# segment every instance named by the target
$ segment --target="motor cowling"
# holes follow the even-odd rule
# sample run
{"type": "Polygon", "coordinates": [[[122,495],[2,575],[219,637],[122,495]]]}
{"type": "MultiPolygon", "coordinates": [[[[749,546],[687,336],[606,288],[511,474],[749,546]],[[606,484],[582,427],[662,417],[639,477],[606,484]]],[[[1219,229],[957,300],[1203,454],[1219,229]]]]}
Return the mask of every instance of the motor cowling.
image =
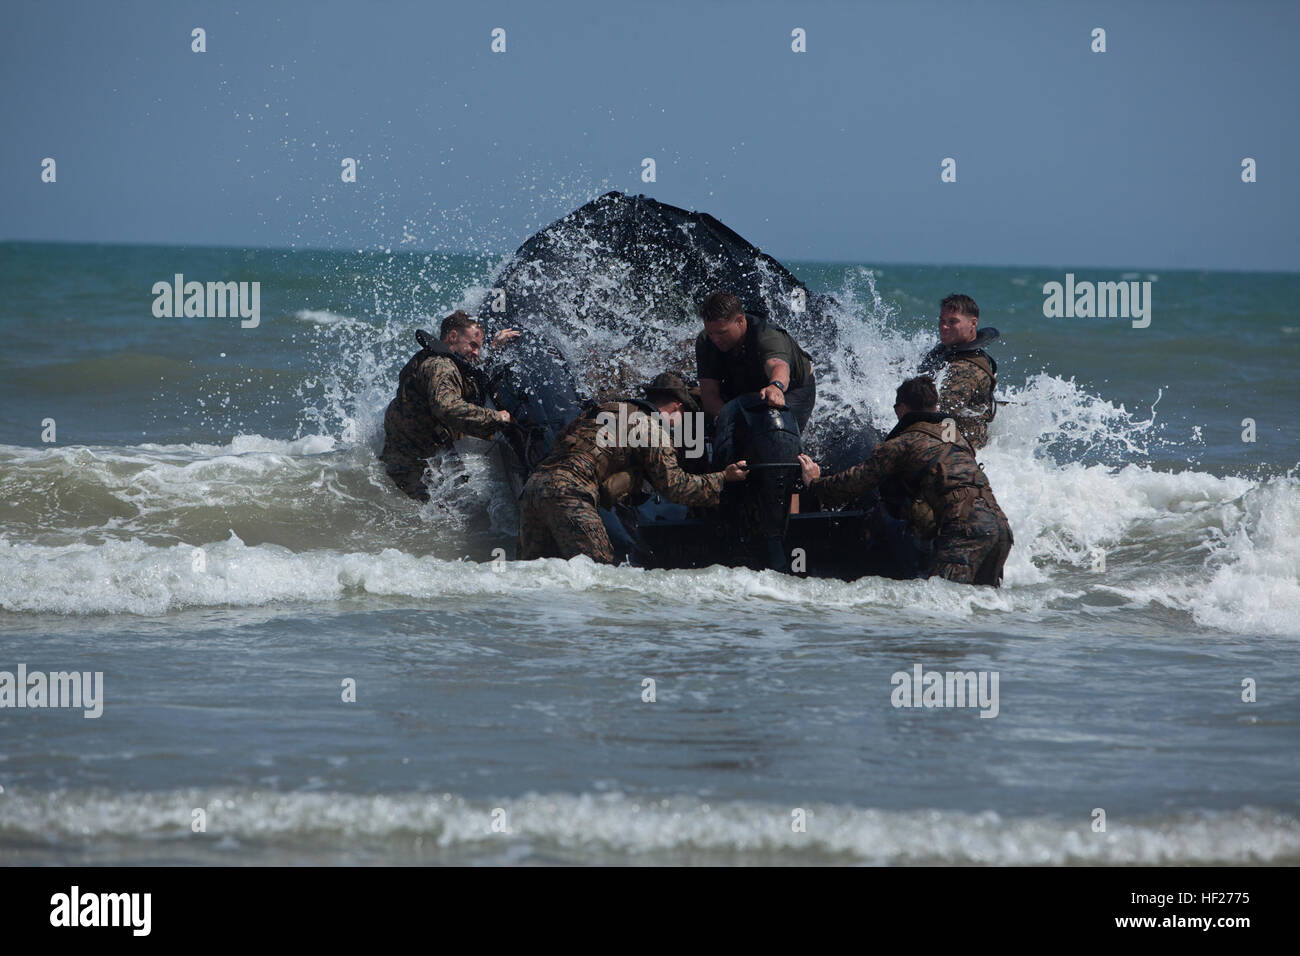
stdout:
{"type": "Polygon", "coordinates": [[[794,413],[787,408],[776,408],[754,394],[737,397],[724,408],[715,427],[713,464],[716,470],[744,459],[751,467],[747,481],[727,486],[723,498],[723,513],[738,525],[742,537],[761,545],[768,568],[785,570],[789,563],[784,540],[789,514],[790,501],[800,477],[797,461],[802,449],[800,430],[794,413]]]}

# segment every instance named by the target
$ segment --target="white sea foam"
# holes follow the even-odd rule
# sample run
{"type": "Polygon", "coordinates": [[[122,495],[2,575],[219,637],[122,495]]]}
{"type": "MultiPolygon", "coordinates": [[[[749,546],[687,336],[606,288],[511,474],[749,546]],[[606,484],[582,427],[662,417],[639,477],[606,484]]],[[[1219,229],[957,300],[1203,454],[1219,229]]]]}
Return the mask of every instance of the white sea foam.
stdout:
{"type": "Polygon", "coordinates": [[[173,456],[197,461],[222,456],[238,456],[253,453],[265,453],[290,456],[314,455],[332,451],[338,441],[331,436],[317,434],[291,440],[266,438],[260,435],[238,434],[225,445],[193,443],[156,444],[152,443],[118,446],[91,446],[79,445],[30,447],[24,446],[0,445],[0,467],[10,464],[25,465],[59,459],[77,465],[98,461],[148,464],[160,458],[173,456]]]}
{"type": "Polygon", "coordinates": [[[1204,573],[1191,578],[1161,570],[1131,586],[1117,585],[1114,590],[1138,604],[1157,604],[1190,613],[1196,622],[1205,627],[1234,632],[1292,634],[1300,633],[1300,485],[1295,478],[1280,478],[1247,489],[1236,499],[1216,503],[1211,510],[1218,518],[1204,544],[1204,573]]]}
{"type": "Polygon", "coordinates": [[[361,326],[366,324],[353,317],[326,310],[301,309],[294,314],[294,318],[313,324],[323,326],[361,326]]]}
{"type": "MultiPolygon", "coordinates": [[[[1018,405],[1003,411],[982,461],[1016,535],[1002,591],[953,588],[940,582],[810,581],[738,570],[676,571],[670,583],[638,569],[598,568],[585,561],[518,564],[504,578],[479,565],[422,556],[389,547],[397,539],[410,549],[412,530],[392,523],[408,504],[422,515],[410,528],[430,527],[445,539],[464,530],[468,516],[483,515],[500,535],[514,535],[516,515],[490,456],[472,450],[439,478],[437,501],[419,508],[392,491],[368,449],[341,445],[332,436],[316,435],[290,441],[241,434],[226,445],[26,448],[0,446],[0,483],[12,508],[47,514],[51,480],[89,501],[104,501],[99,519],[87,504],[63,534],[75,544],[40,544],[0,533],[0,606],[13,611],[158,614],[187,607],[335,600],[349,591],[426,598],[442,593],[494,593],[498,587],[663,590],[686,602],[726,595],[826,606],[909,606],[917,615],[961,619],[984,613],[1035,614],[1093,590],[1119,596],[1136,608],[1158,605],[1184,612],[1201,627],[1240,633],[1300,634],[1300,480],[1285,476],[1261,482],[1194,471],[1167,472],[1136,465],[1058,463],[1024,448],[1041,436],[1044,423],[1018,405]],[[301,520],[307,500],[313,513],[346,522],[354,549],[290,548],[268,543],[248,547],[236,536],[198,540],[190,529],[221,527],[231,509],[254,509],[286,526],[301,520]],[[189,549],[202,544],[211,560],[202,577],[189,571],[189,549]]],[[[329,528],[311,526],[311,543],[329,539],[329,528]]]]}
{"type": "MultiPolygon", "coordinates": [[[[507,597],[559,590],[633,591],[685,606],[717,600],[853,609],[905,609],[915,619],[957,622],[991,614],[1034,615],[1091,591],[1119,594],[1137,608],[1155,603],[1186,612],[1202,627],[1241,633],[1300,634],[1300,590],[1297,586],[1300,492],[1294,479],[1279,478],[1258,487],[1241,478],[1218,478],[1194,472],[1169,475],[1130,465],[1117,471],[1106,466],[1028,467],[993,455],[987,467],[1018,535],[1003,590],[963,588],[940,581],[820,580],[717,567],[695,571],[658,571],[600,566],[585,559],[508,562],[501,572],[486,563],[449,560],[382,547],[366,552],[315,549],[299,553],[274,544],[249,546],[232,533],[225,540],[161,546],[134,539],[50,546],[0,538],[0,607],[10,610],[84,614],[123,613],[154,615],[189,607],[258,606],[283,601],[335,601],[348,594],[375,594],[425,600],[449,595],[507,597]],[[1105,573],[1090,572],[1098,547],[1109,554],[1105,573]],[[206,568],[193,570],[193,545],[203,545],[206,568]],[[1071,566],[1082,570],[1066,580],[1060,575],[1071,566]]],[[[227,472],[229,490],[249,475],[227,472]]]]}
{"type": "Polygon", "coordinates": [[[284,793],[254,790],[184,790],[160,793],[26,792],[14,788],[0,805],[0,855],[39,862],[43,853],[104,845],[117,854],[159,852],[210,861],[224,854],[229,862],[271,847],[309,859],[316,854],[347,854],[377,843],[390,859],[421,850],[428,856],[465,859],[498,854],[507,843],[520,855],[554,859],[654,860],[656,854],[721,862],[804,863],[834,861],[871,864],[1082,865],[1109,864],[1292,864],[1300,860],[1300,821],[1287,814],[1255,808],[1109,820],[1106,833],[1092,833],[1088,818],[1004,817],[992,811],[979,813],[931,810],[893,811],[804,802],[806,831],[795,831],[792,806],[736,801],[705,802],[687,797],[638,797],[619,793],[555,794],[472,800],[453,794],[398,794],[367,796],[338,793],[284,793]],[[191,831],[192,807],[207,808],[207,832],[196,837],[191,831]],[[502,809],[508,832],[493,831],[493,810],[502,809]]]}
{"type": "Polygon", "coordinates": [[[901,602],[949,619],[964,619],[982,610],[1033,610],[1044,597],[1010,590],[964,589],[941,581],[905,582],[871,579],[853,584],[718,567],[686,571],[652,571],[598,565],[585,558],[508,563],[498,572],[491,564],[412,555],[391,548],[374,553],[294,552],[277,545],[249,546],[232,534],[228,540],[203,544],[203,570],[195,570],[193,545],[153,546],[137,540],[44,547],[0,539],[0,607],[13,611],[40,611],[67,614],[129,613],[150,616],[190,607],[259,606],[282,601],[330,601],[358,593],[428,599],[454,597],[535,598],[539,591],[633,591],[685,606],[718,599],[769,601],[845,608],[894,607],[901,602]]]}

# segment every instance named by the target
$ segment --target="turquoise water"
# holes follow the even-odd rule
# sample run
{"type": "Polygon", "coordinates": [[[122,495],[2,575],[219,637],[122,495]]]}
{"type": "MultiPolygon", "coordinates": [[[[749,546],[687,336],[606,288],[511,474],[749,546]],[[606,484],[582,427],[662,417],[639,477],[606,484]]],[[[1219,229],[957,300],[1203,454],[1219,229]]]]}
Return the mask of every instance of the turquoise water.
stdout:
{"type": "MultiPolygon", "coordinates": [[[[995,348],[1003,406],[981,461],[1017,535],[1003,590],[965,589],[942,582],[808,581],[742,570],[652,572],[575,562],[489,563],[494,548],[513,549],[515,509],[486,444],[467,441],[460,465],[423,509],[393,491],[374,459],[396,371],[413,350],[411,331],[489,288],[496,260],[469,256],[2,243],[0,247],[0,670],[103,670],[106,708],[97,721],[72,711],[0,710],[0,860],[12,862],[621,862],[1295,862],[1300,859],[1300,671],[1294,650],[1300,633],[1299,324],[1300,275],[787,263],[810,287],[837,296],[837,350],[817,357],[823,404],[849,403],[886,425],[894,387],[931,344],[938,298],[966,291],[1004,336],[995,348]],[[929,669],[998,671],[1000,713],[892,708],[891,675],[920,663],[929,669]],[[152,285],[179,272],[188,279],[260,282],[261,324],[244,330],[237,318],[154,318],[152,285]],[[1042,287],[1070,271],[1080,280],[1152,282],[1152,321],[1045,318],[1042,287]],[[193,809],[207,809],[207,832],[191,832],[193,809]],[[343,679],[357,680],[356,703],[341,701],[343,679]],[[1092,831],[1093,809],[1107,810],[1107,832],[1092,831]],[[806,833],[791,830],[793,810],[808,811],[806,833]],[[1245,678],[1256,680],[1258,700],[1240,700],[1245,678]],[[657,700],[642,701],[644,678],[656,680],[657,700]],[[491,829],[500,808],[511,832],[491,829]]],[[[695,320],[667,315],[685,338],[695,320]]],[[[592,348],[619,345],[591,329],[592,348]]]]}

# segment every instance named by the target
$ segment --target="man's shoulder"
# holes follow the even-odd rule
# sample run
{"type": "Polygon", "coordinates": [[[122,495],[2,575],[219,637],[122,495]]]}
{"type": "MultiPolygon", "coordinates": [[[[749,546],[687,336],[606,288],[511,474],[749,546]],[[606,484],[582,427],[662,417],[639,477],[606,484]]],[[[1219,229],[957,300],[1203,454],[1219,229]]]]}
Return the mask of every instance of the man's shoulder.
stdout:
{"type": "Polygon", "coordinates": [[[951,436],[956,430],[956,420],[944,417],[943,421],[922,421],[914,422],[898,434],[882,443],[881,448],[892,445],[894,451],[903,451],[933,444],[953,444],[951,436]]]}
{"type": "Polygon", "coordinates": [[[762,327],[757,330],[756,339],[759,346],[764,350],[775,349],[785,350],[790,348],[796,343],[793,337],[787,330],[765,322],[762,327]]]}
{"type": "Polygon", "coordinates": [[[926,444],[938,438],[931,433],[930,427],[921,427],[927,423],[916,423],[896,435],[887,439],[877,446],[877,450],[887,453],[895,453],[920,444],[926,444]]]}
{"type": "Polygon", "coordinates": [[[900,451],[927,454],[935,446],[942,446],[946,451],[975,460],[976,454],[975,450],[952,417],[945,417],[942,422],[922,422],[914,424],[894,440],[899,440],[911,436],[910,440],[906,445],[900,446],[900,451]]]}
{"type": "Polygon", "coordinates": [[[446,368],[458,371],[456,363],[451,356],[435,353],[431,353],[419,363],[421,368],[428,369],[438,368],[439,369],[446,368]]]}
{"type": "Polygon", "coordinates": [[[452,376],[459,381],[461,377],[461,371],[455,360],[449,356],[434,354],[420,364],[422,369],[432,376],[452,376]]]}
{"type": "Polygon", "coordinates": [[[588,412],[574,421],[573,425],[579,426],[585,423],[594,422],[602,428],[608,427],[616,421],[623,422],[621,427],[643,429],[647,429],[654,424],[654,416],[650,415],[634,401],[623,399],[616,399],[601,403],[590,408],[588,412]]]}
{"type": "Polygon", "coordinates": [[[656,412],[650,412],[633,402],[623,402],[621,412],[625,417],[629,427],[633,427],[644,430],[647,435],[658,435],[664,432],[662,417],[656,412]]]}
{"type": "Polygon", "coordinates": [[[935,372],[947,365],[951,356],[948,348],[941,343],[934,346],[928,351],[919,364],[921,372],[935,372]]]}
{"type": "Polygon", "coordinates": [[[799,343],[795,336],[786,329],[766,323],[756,338],[757,353],[764,358],[781,357],[792,367],[792,384],[796,386],[804,384],[806,377],[812,370],[812,357],[799,343]]]}
{"type": "Polygon", "coordinates": [[[994,366],[991,358],[981,349],[955,353],[949,361],[949,376],[962,376],[992,379],[994,372],[994,366]]]}

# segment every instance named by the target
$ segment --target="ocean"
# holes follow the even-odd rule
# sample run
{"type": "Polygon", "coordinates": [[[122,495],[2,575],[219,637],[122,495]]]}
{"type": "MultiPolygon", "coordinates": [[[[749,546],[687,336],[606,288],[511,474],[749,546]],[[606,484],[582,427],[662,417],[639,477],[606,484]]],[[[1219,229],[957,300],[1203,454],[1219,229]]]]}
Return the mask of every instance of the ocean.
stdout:
{"type": "Polygon", "coordinates": [[[415,350],[413,331],[481,298],[503,257],[398,251],[337,252],[4,242],[0,256],[0,672],[102,672],[102,715],[88,719],[81,708],[0,707],[0,864],[190,864],[1294,864],[1300,861],[1300,382],[1300,275],[785,262],[811,289],[835,295],[841,352],[817,356],[821,404],[849,403],[889,428],[894,388],[934,341],[938,299],[957,290],[979,301],[982,327],[997,326],[1000,409],[981,459],[1016,538],[1000,591],[935,581],[809,580],[750,570],[647,571],[575,561],[493,561],[496,548],[512,554],[518,514],[489,444],[468,439],[424,507],[396,492],[375,459],[397,370],[415,350]],[[260,324],[244,329],[238,317],[155,317],[153,285],[185,279],[260,283],[260,324]],[[1074,280],[1150,282],[1151,319],[1045,317],[1043,285],[1074,280]],[[895,675],[927,671],[997,675],[998,707],[898,707],[895,675]]]}

